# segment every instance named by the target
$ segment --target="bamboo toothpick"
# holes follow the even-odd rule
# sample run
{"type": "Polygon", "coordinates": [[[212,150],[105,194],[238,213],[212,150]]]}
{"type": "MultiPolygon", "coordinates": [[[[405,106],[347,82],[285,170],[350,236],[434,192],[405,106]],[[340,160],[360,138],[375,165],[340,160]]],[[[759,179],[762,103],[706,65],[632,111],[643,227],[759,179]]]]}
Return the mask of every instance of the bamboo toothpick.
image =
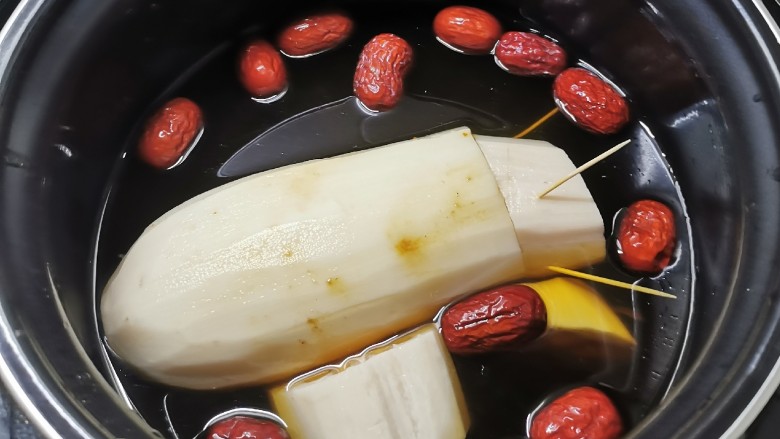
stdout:
{"type": "Polygon", "coordinates": [[[558,273],[577,278],[588,280],[599,283],[626,289],[643,293],[668,298],[674,299],[678,298],[674,295],[646,287],[635,285],[628,283],[598,276],[580,272],[556,266],[548,266],[547,268],[552,271],[558,273]]]}
{"type": "Polygon", "coordinates": [[[544,123],[558,112],[558,107],[552,108],[552,110],[518,134],[513,137],[516,139],[522,138],[537,128],[544,123]]]}
{"type": "Polygon", "coordinates": [[[569,180],[575,176],[581,173],[607,157],[613,154],[632,141],[629,139],[613,147],[601,154],[582,165],[567,175],[556,182],[543,192],[539,194],[537,198],[542,198],[569,180]]]}

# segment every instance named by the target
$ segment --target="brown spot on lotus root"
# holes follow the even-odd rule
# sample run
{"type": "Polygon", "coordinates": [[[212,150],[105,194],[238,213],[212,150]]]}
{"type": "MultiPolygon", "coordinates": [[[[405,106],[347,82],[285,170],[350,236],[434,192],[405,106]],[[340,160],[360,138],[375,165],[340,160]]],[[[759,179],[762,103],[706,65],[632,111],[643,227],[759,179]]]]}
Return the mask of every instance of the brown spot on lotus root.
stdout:
{"type": "Polygon", "coordinates": [[[306,323],[314,333],[320,333],[323,331],[322,330],[319,326],[319,321],[315,318],[308,318],[306,323]]]}
{"type": "Polygon", "coordinates": [[[329,292],[336,294],[346,294],[346,289],[344,283],[340,277],[332,277],[327,279],[326,284],[328,288],[329,292]]]}
{"type": "Polygon", "coordinates": [[[424,238],[422,237],[404,237],[397,242],[395,246],[396,251],[400,256],[404,257],[408,257],[420,254],[424,238]]]}

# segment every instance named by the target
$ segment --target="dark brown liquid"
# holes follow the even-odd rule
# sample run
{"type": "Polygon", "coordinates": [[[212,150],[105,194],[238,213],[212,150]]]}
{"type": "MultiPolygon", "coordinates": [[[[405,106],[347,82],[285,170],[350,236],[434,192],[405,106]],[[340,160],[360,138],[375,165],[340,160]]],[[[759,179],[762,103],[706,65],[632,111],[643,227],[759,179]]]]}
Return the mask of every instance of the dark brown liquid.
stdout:
{"type": "MultiPolygon", "coordinates": [[[[355,32],[345,45],[336,50],[305,59],[285,59],[291,88],[281,100],[267,105],[253,101],[241,87],[234,72],[240,40],[227,43],[190,74],[182,78],[160,102],[181,95],[196,101],[204,111],[205,133],[185,162],[170,171],[159,172],[141,163],[134,155],[135,138],[129,139],[128,156],[121,161],[109,198],[99,241],[97,286],[101,290],[125,253],[147,225],[168,210],[194,196],[243,175],[309,159],[331,156],[466,124],[477,134],[513,136],[553,108],[550,78],[513,77],[496,66],[491,56],[469,56],[456,53],[437,43],[430,27],[434,16],[443,5],[418,7],[412,18],[404,7],[385,6],[379,15],[372,12],[376,5],[367,6],[346,8],[356,22],[355,32]],[[393,32],[409,41],[415,49],[415,63],[406,83],[407,96],[397,109],[372,117],[360,111],[351,97],[352,77],[360,49],[371,37],[380,32],[393,32]]],[[[680,354],[690,304],[692,256],[682,200],[653,136],[635,121],[615,136],[597,136],[585,133],[558,114],[527,137],[546,140],[564,149],[577,165],[629,137],[633,143],[583,174],[610,232],[612,218],[621,208],[642,197],[661,200],[670,206],[678,217],[679,255],[672,266],[657,278],[642,280],[642,284],[678,294],[678,300],[662,299],[599,286],[599,290],[634,332],[638,345],[628,362],[606,362],[607,368],[593,369],[580,358],[538,358],[519,353],[455,359],[473,421],[469,438],[524,438],[527,415],[548,397],[580,383],[596,384],[613,396],[629,428],[654,406],[669,386],[680,354]]],[[[262,388],[222,391],[186,391],[144,381],[118,361],[110,361],[126,394],[148,423],[170,437],[195,438],[210,418],[236,407],[271,408],[262,388]]],[[[506,29],[529,30],[529,25],[513,10],[485,7],[501,17],[506,29]]],[[[614,260],[609,260],[592,269],[596,274],[631,282],[638,279],[620,270],[614,260]]]]}

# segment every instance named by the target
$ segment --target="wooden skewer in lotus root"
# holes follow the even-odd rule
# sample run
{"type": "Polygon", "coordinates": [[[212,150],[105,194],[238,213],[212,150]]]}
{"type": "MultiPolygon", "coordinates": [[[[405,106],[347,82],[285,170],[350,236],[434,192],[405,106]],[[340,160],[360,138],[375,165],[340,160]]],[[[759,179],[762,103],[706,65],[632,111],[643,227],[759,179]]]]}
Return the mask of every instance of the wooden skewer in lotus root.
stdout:
{"type": "Polygon", "coordinates": [[[632,284],[603,277],[576,271],[556,266],[548,266],[547,268],[552,271],[561,274],[573,277],[608,285],[661,297],[676,299],[677,297],[671,294],[646,287],[632,284]]]}
{"type": "MultiPolygon", "coordinates": [[[[629,139],[608,150],[591,160],[587,162],[572,172],[556,182],[543,192],[538,195],[538,198],[542,198],[563,184],[570,179],[577,175],[616,152],[631,141],[629,139]]],[[[519,139],[524,137],[528,134],[533,131],[559,112],[559,108],[555,107],[546,114],[526,128],[526,129],[514,136],[515,139],[519,139]]]]}
{"type": "Polygon", "coordinates": [[[559,112],[558,106],[550,111],[535,122],[533,123],[524,130],[518,134],[514,136],[515,139],[519,139],[524,137],[528,134],[533,131],[559,112]]]}
{"type": "Polygon", "coordinates": [[[599,162],[613,154],[632,141],[629,139],[613,147],[601,154],[582,165],[553,184],[546,190],[539,194],[537,198],[542,198],[575,176],[586,170],[599,162]]]}

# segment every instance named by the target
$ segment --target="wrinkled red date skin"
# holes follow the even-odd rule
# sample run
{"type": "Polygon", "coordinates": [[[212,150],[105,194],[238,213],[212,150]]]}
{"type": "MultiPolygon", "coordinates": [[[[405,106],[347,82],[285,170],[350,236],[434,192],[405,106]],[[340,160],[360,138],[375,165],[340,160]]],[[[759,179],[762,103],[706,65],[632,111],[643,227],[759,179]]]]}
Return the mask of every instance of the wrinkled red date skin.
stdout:
{"type": "Polygon", "coordinates": [[[353,82],[353,90],[356,96],[364,106],[373,111],[386,111],[396,106],[403,95],[405,77],[411,67],[413,58],[413,51],[410,45],[403,39],[393,34],[385,33],[376,36],[365,45],[360,55],[353,82]]]}
{"type": "Polygon", "coordinates": [[[502,27],[499,21],[491,14],[481,9],[463,6],[452,6],[441,10],[434,19],[433,27],[435,35],[446,44],[456,49],[469,54],[487,54],[493,49],[502,32],[502,27]]]}
{"type": "Polygon", "coordinates": [[[201,111],[197,104],[186,98],[175,98],[167,103],[148,120],[138,146],[141,159],[152,166],[161,169],[167,169],[178,163],[182,155],[190,146],[201,129],[203,124],[201,111]]]}
{"type": "Polygon", "coordinates": [[[508,285],[473,295],[455,304],[446,310],[441,319],[441,330],[444,341],[450,352],[463,355],[476,354],[512,349],[523,345],[541,335],[546,329],[546,308],[540,296],[530,287],[523,285],[508,285]]]}
{"type": "Polygon", "coordinates": [[[281,55],[269,42],[262,40],[256,40],[245,46],[241,53],[239,68],[239,74],[241,82],[247,91],[253,96],[259,98],[267,98],[279,94],[287,87],[287,72],[281,55]]]}
{"type": "Polygon", "coordinates": [[[580,68],[569,68],[556,77],[553,88],[556,103],[566,116],[585,130],[598,134],[611,134],[616,132],[628,122],[629,118],[628,107],[623,97],[607,83],[587,70],[580,68]]]}
{"type": "Polygon", "coordinates": [[[674,214],[667,206],[659,202],[651,200],[640,200],[630,205],[621,219],[619,230],[617,235],[618,247],[618,255],[623,265],[631,271],[654,274],[660,272],[669,265],[676,243],[676,232],[674,214]]]}
{"type": "Polygon", "coordinates": [[[221,420],[210,427],[206,437],[209,439],[290,439],[290,437],[284,428],[272,421],[242,416],[234,416],[227,419],[221,420]]]}
{"type": "Polygon", "coordinates": [[[565,69],[567,61],[566,53],[558,44],[541,36],[530,33],[513,31],[504,33],[495,48],[495,57],[498,63],[510,73],[523,76],[534,76],[557,75],[565,69]]]}
{"type": "Polygon", "coordinates": [[[348,16],[338,13],[332,13],[307,17],[290,25],[281,32],[278,39],[278,46],[283,53],[295,57],[302,57],[317,54],[334,48],[346,40],[351,34],[353,27],[353,22],[348,16]]]}
{"type": "Polygon", "coordinates": [[[611,400],[603,392],[591,387],[580,387],[568,392],[540,410],[533,419],[530,434],[530,439],[616,439],[623,433],[623,425],[620,416],[611,400]]]}

